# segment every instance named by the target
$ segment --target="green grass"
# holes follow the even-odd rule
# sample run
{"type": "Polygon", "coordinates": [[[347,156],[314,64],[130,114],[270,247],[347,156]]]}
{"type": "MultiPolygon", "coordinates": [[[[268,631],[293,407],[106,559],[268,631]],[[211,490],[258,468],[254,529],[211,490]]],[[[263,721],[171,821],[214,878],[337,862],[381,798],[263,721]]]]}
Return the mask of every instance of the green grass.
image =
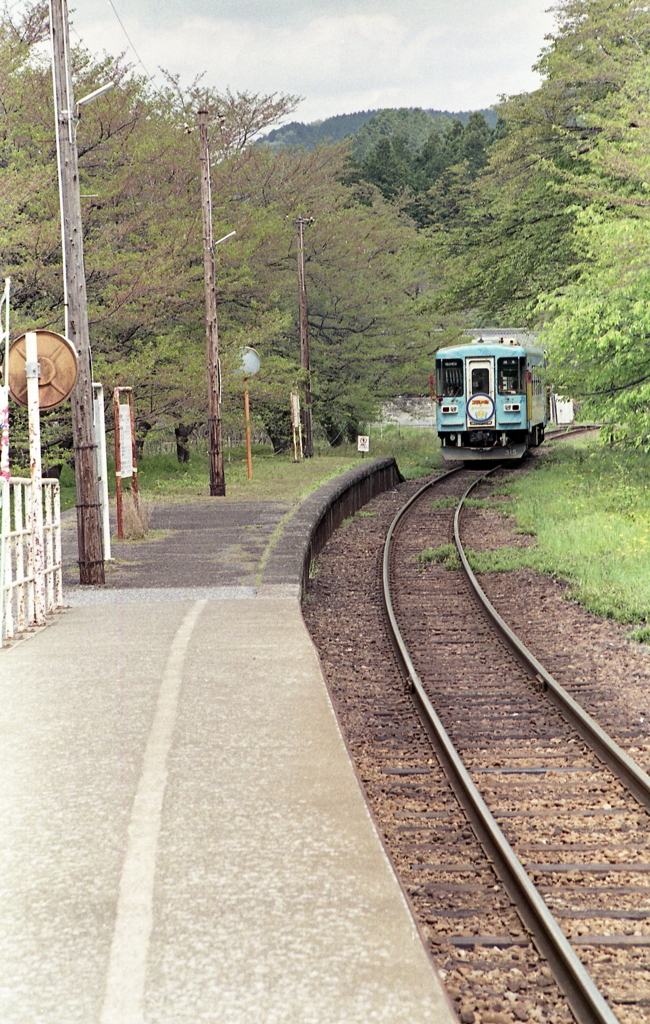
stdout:
{"type": "MultiPolygon", "coordinates": [[[[592,612],[636,627],[629,635],[639,642],[650,643],[650,456],[605,448],[593,439],[581,439],[577,443],[564,442],[551,448],[529,473],[494,485],[492,495],[508,496],[507,514],[516,516],[515,533],[537,537],[536,544],[525,548],[506,547],[493,551],[466,551],[468,559],[475,572],[503,572],[526,568],[564,579],[569,583],[568,596],[579,601],[592,612]]],[[[419,563],[437,562],[452,570],[459,567],[453,544],[420,552],[419,563]]],[[[484,507],[491,498],[468,501],[474,507],[484,507]]],[[[442,498],[431,506],[444,507],[453,502],[442,498]]]]}
{"type": "MultiPolygon", "coordinates": [[[[331,456],[317,456],[296,464],[289,456],[272,456],[270,448],[254,452],[253,463],[253,478],[248,481],[245,454],[240,459],[238,450],[232,449],[231,462],[225,461],[226,500],[279,501],[296,503],[332,477],[338,475],[356,464],[357,460],[345,451],[331,456]]],[[[143,458],[138,468],[138,480],[141,491],[153,499],[161,501],[209,499],[209,472],[208,455],[192,452],[190,463],[179,464],[174,455],[156,455],[143,458]]]]}
{"type": "MultiPolygon", "coordinates": [[[[330,479],[363,462],[361,456],[356,450],[356,445],[346,444],[333,449],[321,447],[313,458],[295,464],[291,455],[274,455],[270,447],[253,446],[253,480],[248,480],[244,448],[228,448],[225,453],[226,500],[279,501],[294,505],[330,479]]],[[[209,474],[208,455],[193,449],[189,463],[179,464],[174,453],[145,455],[138,464],[138,482],[141,493],[156,502],[209,500],[209,474]]],[[[371,457],[394,456],[404,478],[411,479],[429,474],[441,466],[438,442],[433,430],[389,426],[370,430],[371,457]]],[[[74,473],[69,467],[64,466],[61,478],[62,510],[75,505],[74,473]]],[[[114,466],[109,462],[109,494],[115,494],[114,466]]],[[[127,491],[130,482],[124,481],[127,491]]]]}
{"type": "Polygon", "coordinates": [[[75,506],[76,499],[76,493],[74,471],[69,466],[64,465],[61,473],[60,482],[61,510],[64,511],[75,506]]]}
{"type": "Polygon", "coordinates": [[[526,566],[566,579],[570,585],[570,595],[596,614],[641,627],[635,633],[636,639],[650,638],[650,457],[643,454],[609,450],[589,440],[576,444],[564,442],[553,447],[529,474],[518,477],[499,490],[513,496],[507,512],[516,516],[518,531],[537,536],[537,545],[520,549],[510,548],[495,552],[473,553],[470,560],[478,571],[498,571],[526,566]]]}
{"type": "Polygon", "coordinates": [[[464,502],[464,506],[471,509],[494,508],[494,503],[491,497],[486,498],[466,498],[464,502]]]}
{"type": "Polygon", "coordinates": [[[437,435],[433,429],[408,427],[399,427],[392,425],[370,430],[370,457],[394,456],[405,479],[415,479],[425,476],[442,467],[442,462],[437,435]]]}
{"type": "Polygon", "coordinates": [[[460,569],[460,560],[455,545],[451,543],[448,543],[433,549],[426,549],[419,553],[417,557],[418,562],[422,565],[432,563],[443,564],[447,570],[455,570],[460,569]]]}

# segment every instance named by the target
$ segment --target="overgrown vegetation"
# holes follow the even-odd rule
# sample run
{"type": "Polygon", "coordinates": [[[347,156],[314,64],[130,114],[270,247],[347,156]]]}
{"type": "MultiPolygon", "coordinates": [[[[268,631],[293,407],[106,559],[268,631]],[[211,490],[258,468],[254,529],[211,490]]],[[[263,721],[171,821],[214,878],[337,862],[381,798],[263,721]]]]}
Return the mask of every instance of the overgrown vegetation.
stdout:
{"type": "Polygon", "coordinates": [[[494,552],[473,553],[470,560],[476,571],[501,571],[525,566],[566,579],[570,584],[570,595],[596,614],[641,626],[636,638],[646,638],[644,631],[650,627],[650,575],[648,571],[650,543],[650,467],[644,454],[601,446],[593,442],[580,445],[556,445],[530,474],[513,479],[507,489],[514,499],[509,508],[516,517],[519,527],[537,536],[536,545],[523,548],[507,548],[494,552]]]}
{"type": "MultiPolygon", "coordinates": [[[[275,455],[270,446],[253,446],[253,479],[248,481],[245,450],[242,446],[229,448],[225,468],[227,495],[225,499],[209,497],[209,470],[207,453],[194,447],[189,463],[179,463],[174,454],[146,454],[138,464],[138,487],[145,501],[158,502],[186,500],[258,500],[279,501],[291,504],[299,501],[331,478],[361,463],[361,457],[352,444],[345,444],[333,450],[324,445],[313,458],[296,464],[288,454],[275,455]]],[[[436,437],[431,430],[390,427],[370,432],[371,457],[394,456],[404,478],[413,479],[427,475],[440,468],[441,458],[436,437]]],[[[74,474],[66,464],[61,473],[62,509],[70,508],[75,504],[74,474]]],[[[114,464],[109,460],[109,494],[115,495],[114,464]]],[[[130,481],[124,480],[125,494],[129,493],[130,481]]]]}
{"type": "MultiPolygon", "coordinates": [[[[376,417],[381,401],[398,393],[426,393],[433,357],[441,340],[458,336],[454,316],[421,316],[421,297],[437,285],[411,220],[367,181],[353,180],[349,153],[344,145],[321,145],[312,150],[255,146],[255,136],[292,112],[298,98],[289,95],[218,92],[196,83],[185,88],[173,77],[158,91],[115,57],[98,58],[78,45],[71,54],[75,92],[83,96],[108,81],[117,86],[84,109],[77,126],[91,339],[95,374],[108,395],[116,384],[133,386],[140,443],[158,426],[205,424],[207,403],[198,137],[195,128],[198,108],[209,111],[215,237],[237,232],[216,254],[224,423],[240,415],[245,383],[239,373],[241,347],[252,344],[261,352],[261,371],[247,383],[254,416],[265,428],[278,451],[290,442],[289,391],[304,386],[299,343],[296,255],[296,217],[314,218],[304,232],[314,421],[333,447],[348,442],[376,417]]],[[[48,3],[39,0],[14,12],[7,8],[0,16],[0,208],[0,264],[12,281],[12,333],[42,326],[63,331],[63,294],[51,72],[42,44],[48,36],[48,3]]],[[[62,409],[54,420],[65,442],[71,430],[62,409]]]]}
{"type": "Polygon", "coordinates": [[[460,569],[460,560],[455,545],[450,542],[432,549],[426,549],[419,553],[418,558],[418,562],[422,565],[433,563],[444,565],[447,570],[456,570],[460,569]]]}
{"type": "MultiPolygon", "coordinates": [[[[576,445],[558,444],[527,474],[497,484],[493,493],[512,497],[506,511],[517,519],[516,532],[536,537],[535,543],[525,547],[508,546],[486,551],[465,550],[470,564],[476,573],[513,571],[526,568],[568,581],[568,595],[595,614],[638,627],[629,635],[641,642],[650,642],[650,467],[644,454],[587,441],[576,445]]],[[[439,563],[452,570],[459,569],[459,560],[453,543],[420,552],[419,563],[439,563]]],[[[489,506],[489,498],[474,502],[474,507],[489,506]]],[[[440,499],[437,508],[452,504],[445,499],[440,499]]]]}

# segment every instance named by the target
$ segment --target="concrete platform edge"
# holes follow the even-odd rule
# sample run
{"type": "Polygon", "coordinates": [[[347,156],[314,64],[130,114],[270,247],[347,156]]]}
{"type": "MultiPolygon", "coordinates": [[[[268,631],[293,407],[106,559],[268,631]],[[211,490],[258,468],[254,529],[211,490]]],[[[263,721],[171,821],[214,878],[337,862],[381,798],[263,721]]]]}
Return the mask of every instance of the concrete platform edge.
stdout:
{"type": "Polygon", "coordinates": [[[317,556],[340,523],[380,493],[393,488],[404,479],[393,457],[382,457],[365,462],[328,482],[306,498],[285,525],[279,540],[271,552],[262,575],[262,584],[297,583],[303,588],[313,559],[317,556]]]}
{"type": "MultiPolygon", "coordinates": [[[[303,501],[297,512],[287,523],[279,541],[267,563],[263,579],[266,583],[257,589],[257,597],[263,596],[266,590],[269,597],[279,585],[278,578],[286,580],[285,586],[299,586],[299,601],[304,592],[312,561],[320,552],[343,520],[354,513],[374,497],[404,481],[393,456],[375,459],[352,469],[328,482],[303,501]]],[[[378,827],[335,712],[332,708],[338,729],[380,846],[401,893],[407,911],[419,936],[444,1000],[447,1005],[450,1023],[458,1020],[438,973],[437,967],[414,916],[404,888],[393,867],[392,862],[378,827]]],[[[314,646],[323,686],[329,695],[319,655],[314,646]]]]}

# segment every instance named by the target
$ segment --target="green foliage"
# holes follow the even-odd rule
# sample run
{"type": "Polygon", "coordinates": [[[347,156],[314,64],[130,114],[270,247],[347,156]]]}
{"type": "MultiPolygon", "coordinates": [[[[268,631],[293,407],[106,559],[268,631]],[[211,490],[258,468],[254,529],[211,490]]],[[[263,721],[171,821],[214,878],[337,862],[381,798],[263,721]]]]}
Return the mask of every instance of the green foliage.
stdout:
{"type": "Polygon", "coordinates": [[[532,311],[540,291],[561,286],[577,275],[573,229],[578,201],[576,196],[564,188],[567,137],[555,123],[559,115],[552,98],[545,95],[543,88],[529,96],[514,97],[499,107],[500,122],[493,144],[486,150],[487,164],[472,176],[466,163],[446,168],[426,197],[431,227],[427,233],[429,257],[445,269],[444,287],[433,297],[432,309],[450,311],[462,309],[470,313],[476,324],[535,323],[532,311]]]}
{"type": "Polygon", "coordinates": [[[514,571],[522,568],[533,567],[539,572],[550,572],[550,562],[544,560],[536,550],[531,553],[530,549],[505,546],[495,550],[475,551],[467,548],[465,552],[471,567],[477,573],[514,571]]]}
{"type": "Polygon", "coordinates": [[[650,445],[650,357],[648,353],[648,338],[650,334],[650,274],[647,263],[647,253],[650,242],[650,222],[644,217],[611,218],[589,211],[580,221],[581,238],[593,254],[591,264],[574,284],[569,286],[560,294],[546,297],[542,302],[550,321],[543,335],[551,354],[550,367],[557,391],[581,400],[583,417],[611,422],[610,438],[648,449],[650,445]]]}
{"type": "Polygon", "coordinates": [[[535,531],[538,541],[534,547],[508,550],[511,567],[526,566],[564,578],[571,584],[570,595],[595,613],[616,619],[621,622],[647,624],[650,620],[650,575],[648,571],[650,540],[650,467],[645,455],[590,445],[580,447],[563,443],[555,446],[530,474],[513,480],[509,489],[514,497],[512,509],[521,527],[535,531]]]}
{"type": "Polygon", "coordinates": [[[267,133],[258,141],[258,145],[274,148],[299,146],[308,149],[313,149],[324,142],[340,142],[353,136],[360,129],[362,125],[378,114],[380,110],[373,110],[349,114],[339,115],[306,124],[294,121],[267,133]]]}
{"type": "Polygon", "coordinates": [[[650,10],[615,0],[567,0],[562,5],[559,33],[540,63],[558,89],[572,86],[574,161],[565,173],[567,184],[585,206],[573,228],[573,246],[577,256],[577,273],[562,289],[544,289],[535,313],[548,324],[543,339],[550,349],[556,388],[584,401],[584,415],[612,422],[611,438],[647,448],[650,443],[650,368],[647,355],[649,283],[646,260],[649,232],[647,149],[650,141],[650,106],[647,87],[647,66],[650,55],[650,10]]]}
{"type": "Polygon", "coordinates": [[[454,544],[449,543],[432,549],[426,549],[419,553],[417,557],[419,563],[423,566],[430,563],[442,564],[447,570],[459,570],[461,565],[457,550],[454,544]]]}
{"type": "Polygon", "coordinates": [[[650,626],[643,626],[631,631],[629,635],[630,639],[634,640],[640,643],[646,644],[650,644],[650,626]]]}
{"type": "Polygon", "coordinates": [[[422,227],[436,219],[440,200],[435,188],[450,168],[459,168],[470,182],[486,164],[488,149],[495,135],[482,113],[471,113],[464,124],[460,120],[441,117],[433,120],[422,110],[389,110],[367,122],[355,137],[353,153],[357,163],[355,178],[376,186],[386,200],[400,202],[406,212],[422,227]]]}
{"type": "Polygon", "coordinates": [[[302,211],[315,219],[305,229],[304,236],[314,416],[334,445],[359,434],[361,423],[375,418],[379,400],[403,390],[423,391],[438,340],[420,314],[419,293],[427,274],[415,244],[413,229],[401,221],[397,212],[376,195],[363,204],[356,203],[356,187],[342,183],[347,159],[342,147],[321,147],[313,151],[250,149],[243,159],[218,166],[214,191],[220,198],[219,215],[224,225],[245,222],[241,229],[242,238],[219,254],[224,283],[219,302],[226,345],[234,352],[251,338],[250,330],[270,316],[277,329],[258,341],[263,358],[261,373],[249,382],[251,401],[263,403],[266,419],[277,415],[272,409],[287,408],[289,389],[301,385],[296,292],[295,214],[302,211]],[[227,285],[234,270],[235,288],[227,285]]]}
{"type": "MultiPolygon", "coordinates": [[[[247,478],[246,454],[244,447],[231,449],[225,464],[226,488],[226,500],[279,501],[295,504],[328,480],[354,466],[358,460],[350,452],[322,455],[295,464],[289,455],[275,456],[270,448],[256,446],[253,450],[253,480],[247,478]]],[[[179,464],[173,454],[146,455],[139,463],[138,476],[140,491],[146,498],[154,501],[199,500],[215,500],[209,497],[209,467],[207,453],[194,449],[189,463],[179,464]]],[[[114,479],[109,465],[109,482],[114,479]]]]}
{"type": "Polygon", "coordinates": [[[354,137],[352,149],[355,158],[362,162],[371,154],[381,140],[402,139],[408,152],[417,153],[422,149],[433,130],[434,122],[430,114],[419,108],[401,108],[399,109],[384,109],[360,127],[354,137]]]}
{"type": "Polygon", "coordinates": [[[366,431],[370,437],[370,457],[394,456],[405,479],[415,479],[429,475],[442,466],[438,439],[433,431],[423,428],[389,426],[380,428],[373,427],[366,431]]]}
{"type": "MultiPolygon", "coordinates": [[[[252,146],[255,135],[292,111],[296,96],[217,93],[196,83],[184,90],[172,75],[161,92],[112,57],[97,59],[79,46],[73,54],[75,89],[79,96],[110,80],[117,87],[87,107],[77,125],[90,325],[95,371],[108,393],[116,384],[133,386],[140,437],[161,424],[199,423],[206,418],[205,343],[198,139],[194,128],[199,107],[209,111],[215,238],[236,230],[236,237],[215,251],[224,421],[239,415],[244,380],[238,375],[239,353],[244,344],[257,347],[262,357],[262,371],[249,382],[251,404],[271,430],[277,449],[286,446],[289,391],[305,384],[299,356],[295,219],[300,214],[315,218],[305,237],[314,418],[334,444],[357,436],[362,424],[375,418],[380,400],[403,390],[422,394],[447,319],[422,317],[421,295],[431,287],[430,272],[416,243],[415,227],[375,189],[349,179],[349,159],[344,146],[320,146],[311,152],[252,146]]],[[[63,330],[63,294],[50,68],[36,50],[47,20],[46,6],[38,4],[14,22],[7,12],[0,21],[0,252],[4,272],[12,276],[13,333],[40,326],[63,330]]]]}
{"type": "Polygon", "coordinates": [[[494,504],[491,498],[465,498],[463,505],[467,508],[474,509],[493,508],[494,504]]]}
{"type": "MultiPolygon", "coordinates": [[[[313,149],[325,142],[340,142],[354,137],[362,126],[379,115],[386,113],[386,110],[373,110],[333,116],[327,119],[306,124],[300,122],[291,122],[267,133],[259,140],[258,145],[276,148],[287,146],[300,146],[307,149],[313,149]]],[[[432,119],[458,120],[464,125],[473,112],[453,112],[429,109],[425,113],[432,119]]],[[[492,109],[484,109],[477,112],[484,116],[492,128],[497,117],[492,109]]]]}
{"type": "Polygon", "coordinates": [[[586,399],[589,415],[613,420],[613,436],[648,445],[649,429],[644,340],[647,336],[647,276],[644,259],[650,205],[647,154],[650,143],[650,108],[646,72],[650,55],[650,9],[623,0],[561,0],[556,6],[557,26],[536,66],[544,81],[537,91],[506,99],[497,107],[500,120],[486,165],[472,176],[462,164],[444,169],[426,198],[430,224],[426,245],[430,260],[441,268],[445,283],[428,298],[428,308],[437,312],[463,312],[476,325],[512,322],[547,327],[543,342],[550,345],[556,386],[567,394],[586,399]]]}
{"type": "MultiPolygon", "coordinates": [[[[642,642],[650,642],[650,469],[646,455],[626,451],[613,451],[592,442],[580,445],[558,444],[550,448],[529,474],[510,479],[506,490],[513,499],[507,510],[516,516],[520,532],[537,535],[537,543],[527,547],[503,547],[493,551],[465,551],[474,572],[507,572],[526,568],[566,580],[570,586],[568,597],[579,601],[595,614],[638,626],[630,636],[642,642]]],[[[421,552],[417,559],[423,565],[432,562],[458,569],[454,546],[450,544],[421,552]]]]}

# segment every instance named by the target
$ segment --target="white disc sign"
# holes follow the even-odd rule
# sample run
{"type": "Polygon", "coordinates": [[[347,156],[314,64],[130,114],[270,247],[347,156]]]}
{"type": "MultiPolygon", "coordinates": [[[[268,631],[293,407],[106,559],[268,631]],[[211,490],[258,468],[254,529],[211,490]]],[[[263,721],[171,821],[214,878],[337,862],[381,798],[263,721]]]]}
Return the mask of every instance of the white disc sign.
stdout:
{"type": "Polygon", "coordinates": [[[238,372],[244,374],[246,377],[255,375],[259,371],[261,364],[261,360],[259,355],[253,347],[245,346],[240,350],[241,363],[238,372]]]}

